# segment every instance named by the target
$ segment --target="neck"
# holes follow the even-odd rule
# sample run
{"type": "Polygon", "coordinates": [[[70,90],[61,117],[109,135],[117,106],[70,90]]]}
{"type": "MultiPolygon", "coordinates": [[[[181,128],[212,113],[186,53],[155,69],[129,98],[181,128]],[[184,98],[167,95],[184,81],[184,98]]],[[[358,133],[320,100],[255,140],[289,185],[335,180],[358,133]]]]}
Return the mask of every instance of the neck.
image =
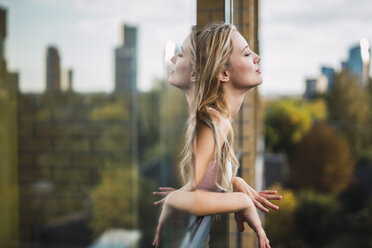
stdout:
{"type": "Polygon", "coordinates": [[[184,90],[184,94],[185,94],[188,105],[188,108],[191,109],[191,105],[192,105],[194,98],[193,100],[194,96],[194,89],[195,91],[194,87],[190,87],[190,88],[184,90]]]}
{"type": "Polygon", "coordinates": [[[248,91],[246,90],[248,89],[236,89],[232,87],[231,88],[231,84],[226,83],[224,87],[224,95],[228,105],[230,107],[231,115],[232,118],[236,116],[236,115],[239,111],[243,102],[245,96],[248,91]]]}

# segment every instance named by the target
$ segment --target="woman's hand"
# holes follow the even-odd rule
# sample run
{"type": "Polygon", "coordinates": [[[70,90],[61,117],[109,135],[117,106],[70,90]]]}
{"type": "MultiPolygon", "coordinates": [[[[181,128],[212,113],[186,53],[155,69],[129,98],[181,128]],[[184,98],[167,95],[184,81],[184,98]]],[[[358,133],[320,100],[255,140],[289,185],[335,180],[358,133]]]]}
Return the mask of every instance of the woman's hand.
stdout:
{"type": "Polygon", "coordinates": [[[238,228],[239,232],[243,232],[245,228],[244,227],[244,222],[247,222],[250,227],[255,231],[258,239],[259,248],[270,248],[269,241],[258,217],[258,215],[254,208],[255,214],[254,214],[248,209],[237,212],[235,212],[234,215],[238,228]]]}
{"type": "MultiPolygon", "coordinates": [[[[159,218],[158,223],[154,240],[152,244],[154,246],[157,248],[159,247],[160,241],[160,237],[163,226],[166,221],[172,213],[173,212],[172,208],[167,205],[169,204],[164,204],[159,218]]],[[[162,199],[165,200],[166,198],[162,199]]]]}
{"type": "Polygon", "coordinates": [[[234,177],[233,182],[234,191],[237,192],[242,192],[247,194],[252,200],[255,206],[262,211],[266,213],[270,211],[262,205],[264,205],[274,210],[278,210],[279,208],[278,206],[273,204],[268,200],[278,200],[282,199],[282,195],[277,195],[277,191],[275,190],[265,190],[258,193],[241,178],[239,177],[234,177]]]}
{"type": "Polygon", "coordinates": [[[159,205],[163,204],[167,195],[172,192],[176,190],[175,188],[171,187],[159,187],[159,191],[157,192],[153,192],[153,195],[164,196],[165,196],[164,198],[158,201],[154,202],[154,205],[159,205]]]}

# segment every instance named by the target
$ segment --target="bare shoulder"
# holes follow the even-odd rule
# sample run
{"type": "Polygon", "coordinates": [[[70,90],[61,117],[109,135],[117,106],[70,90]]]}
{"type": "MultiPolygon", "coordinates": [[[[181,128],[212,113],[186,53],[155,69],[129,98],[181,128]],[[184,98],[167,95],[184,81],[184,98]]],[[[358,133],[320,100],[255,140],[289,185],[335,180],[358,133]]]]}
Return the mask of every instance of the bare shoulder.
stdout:
{"type": "Polygon", "coordinates": [[[213,132],[211,128],[205,123],[203,121],[197,120],[196,131],[196,140],[207,139],[207,140],[209,139],[214,140],[213,132]]]}

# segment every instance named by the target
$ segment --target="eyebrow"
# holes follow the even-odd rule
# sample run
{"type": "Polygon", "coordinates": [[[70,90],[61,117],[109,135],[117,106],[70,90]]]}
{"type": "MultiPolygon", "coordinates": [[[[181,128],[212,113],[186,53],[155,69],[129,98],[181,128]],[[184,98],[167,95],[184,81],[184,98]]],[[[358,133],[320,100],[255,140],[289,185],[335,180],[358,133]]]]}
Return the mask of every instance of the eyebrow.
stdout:
{"type": "Polygon", "coordinates": [[[243,52],[247,47],[248,49],[248,45],[246,45],[242,50],[241,52],[243,52]]]}
{"type": "Polygon", "coordinates": [[[184,50],[182,46],[181,45],[181,49],[184,53],[184,50]]]}

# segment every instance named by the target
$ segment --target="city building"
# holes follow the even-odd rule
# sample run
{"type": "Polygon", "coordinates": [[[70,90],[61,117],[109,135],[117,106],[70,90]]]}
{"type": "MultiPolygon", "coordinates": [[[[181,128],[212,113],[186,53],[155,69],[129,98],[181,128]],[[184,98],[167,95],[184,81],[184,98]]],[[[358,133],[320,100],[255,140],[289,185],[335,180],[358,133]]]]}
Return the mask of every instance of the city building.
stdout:
{"type": "Polygon", "coordinates": [[[327,90],[329,90],[332,86],[334,82],[334,76],[335,72],[333,68],[331,67],[322,66],[321,69],[321,74],[325,76],[327,79],[327,90]]]}
{"type": "Polygon", "coordinates": [[[317,78],[312,78],[306,79],[306,86],[305,90],[304,97],[309,99],[319,94],[324,94],[327,90],[329,88],[328,85],[329,82],[327,77],[323,74],[322,74],[317,78]]]}
{"type": "Polygon", "coordinates": [[[370,46],[369,42],[365,39],[361,39],[360,43],[361,51],[361,55],[363,67],[362,80],[362,84],[365,88],[368,85],[370,72],[370,59],[371,55],[370,46]]]}
{"type": "Polygon", "coordinates": [[[128,93],[137,91],[137,41],[137,28],[133,26],[123,25],[123,36],[122,45],[115,49],[115,93],[128,93]]]}
{"type": "Polygon", "coordinates": [[[264,161],[265,166],[264,171],[264,180],[265,180],[264,184],[264,188],[269,188],[276,184],[281,184],[279,185],[285,186],[287,182],[287,176],[288,172],[286,156],[283,154],[273,154],[267,153],[269,154],[265,154],[264,161]]]}
{"type": "Polygon", "coordinates": [[[305,81],[306,86],[304,96],[306,98],[310,98],[316,94],[316,79],[310,78],[312,79],[306,79],[306,83],[305,81]]]}
{"type": "Polygon", "coordinates": [[[72,86],[73,84],[73,71],[70,67],[69,69],[67,69],[62,72],[62,76],[61,87],[62,92],[69,92],[73,90],[72,86]]]}
{"type": "Polygon", "coordinates": [[[56,92],[61,90],[61,85],[60,64],[60,58],[59,53],[57,48],[53,46],[49,46],[47,49],[46,64],[46,92],[50,93],[51,92],[56,92]]]}
{"type": "Polygon", "coordinates": [[[351,76],[358,76],[360,79],[360,84],[364,86],[368,83],[370,63],[370,46],[367,40],[365,39],[361,39],[359,44],[354,46],[353,47],[349,49],[349,53],[348,60],[343,62],[342,63],[342,70],[346,69],[350,72],[351,76]]]}
{"type": "Polygon", "coordinates": [[[19,88],[19,73],[17,72],[8,72],[8,81],[12,86],[13,87],[18,90],[19,88]]]}

